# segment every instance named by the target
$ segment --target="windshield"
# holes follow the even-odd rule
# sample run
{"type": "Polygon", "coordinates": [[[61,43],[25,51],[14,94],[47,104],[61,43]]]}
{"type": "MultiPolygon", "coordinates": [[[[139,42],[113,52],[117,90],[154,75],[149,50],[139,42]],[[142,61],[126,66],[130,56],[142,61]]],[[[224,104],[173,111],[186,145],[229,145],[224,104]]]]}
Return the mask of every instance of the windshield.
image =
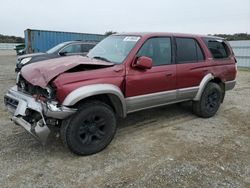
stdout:
{"type": "Polygon", "coordinates": [[[113,35],[115,36],[110,36],[106,38],[99,43],[89,52],[87,56],[91,58],[101,59],[102,60],[112,62],[117,64],[121,64],[125,59],[129,53],[135,45],[140,38],[139,36],[119,36],[113,35]]]}
{"type": "Polygon", "coordinates": [[[48,50],[46,53],[51,54],[53,54],[54,53],[67,44],[67,42],[62,42],[64,43],[61,43],[48,50]]]}

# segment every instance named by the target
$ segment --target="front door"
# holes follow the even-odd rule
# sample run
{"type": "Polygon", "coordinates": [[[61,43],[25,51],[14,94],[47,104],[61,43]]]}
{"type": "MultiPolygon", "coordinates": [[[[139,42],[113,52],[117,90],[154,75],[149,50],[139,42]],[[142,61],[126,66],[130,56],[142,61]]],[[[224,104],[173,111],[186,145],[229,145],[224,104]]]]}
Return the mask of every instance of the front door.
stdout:
{"type": "Polygon", "coordinates": [[[176,65],[172,63],[172,52],[171,37],[158,37],[156,38],[151,38],[146,41],[137,53],[137,57],[145,56],[151,58],[153,62],[153,66],[151,69],[143,70],[134,67],[130,67],[126,76],[126,93],[125,91],[128,112],[131,112],[155,106],[159,106],[168,103],[168,102],[176,99],[176,65]]]}

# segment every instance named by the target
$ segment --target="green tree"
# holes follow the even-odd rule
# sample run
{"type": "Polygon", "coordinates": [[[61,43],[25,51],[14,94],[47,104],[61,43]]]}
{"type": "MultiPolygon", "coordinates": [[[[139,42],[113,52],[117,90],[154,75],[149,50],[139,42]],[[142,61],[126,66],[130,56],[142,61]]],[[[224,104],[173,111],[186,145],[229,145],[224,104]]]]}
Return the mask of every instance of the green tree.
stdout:
{"type": "Polygon", "coordinates": [[[13,36],[3,35],[0,34],[0,43],[24,43],[24,38],[20,37],[13,36]]]}
{"type": "Polygon", "coordinates": [[[104,35],[108,36],[114,34],[118,33],[117,32],[111,31],[107,31],[107,33],[106,31],[104,35]]]}

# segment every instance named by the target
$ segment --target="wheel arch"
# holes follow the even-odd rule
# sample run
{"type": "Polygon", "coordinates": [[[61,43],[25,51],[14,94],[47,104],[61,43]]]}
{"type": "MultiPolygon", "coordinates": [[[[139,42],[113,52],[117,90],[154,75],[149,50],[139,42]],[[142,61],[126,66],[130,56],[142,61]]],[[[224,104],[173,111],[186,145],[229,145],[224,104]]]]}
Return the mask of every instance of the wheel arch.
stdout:
{"type": "Polygon", "coordinates": [[[209,82],[213,82],[217,84],[221,87],[223,93],[222,102],[223,102],[225,94],[225,85],[223,81],[218,77],[216,77],[212,74],[210,73],[205,76],[204,77],[201,82],[200,82],[198,91],[196,95],[193,100],[195,101],[199,101],[203,92],[205,88],[209,82]]]}
{"type": "Polygon", "coordinates": [[[67,95],[62,104],[66,106],[77,106],[82,103],[88,100],[99,100],[111,106],[115,112],[119,117],[126,117],[126,106],[124,96],[120,89],[116,86],[111,84],[92,84],[94,85],[83,86],[79,88],[78,88],[67,95]]]}

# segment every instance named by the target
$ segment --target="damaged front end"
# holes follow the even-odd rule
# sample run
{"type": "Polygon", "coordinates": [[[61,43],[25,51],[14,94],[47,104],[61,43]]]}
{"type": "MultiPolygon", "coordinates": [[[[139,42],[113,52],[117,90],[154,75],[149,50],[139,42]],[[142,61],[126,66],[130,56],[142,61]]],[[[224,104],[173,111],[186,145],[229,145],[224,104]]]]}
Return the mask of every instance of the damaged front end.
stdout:
{"type": "Polygon", "coordinates": [[[24,66],[17,76],[16,86],[10,88],[4,97],[5,105],[13,115],[12,119],[16,124],[20,125],[24,128],[36,138],[43,143],[45,143],[53,127],[59,127],[61,121],[76,112],[76,109],[71,108],[62,105],[57,102],[57,88],[53,85],[53,81],[57,76],[66,72],[75,71],[85,71],[90,67],[93,69],[99,68],[110,67],[114,65],[113,63],[106,62],[98,60],[90,59],[86,57],[78,56],[69,56],[67,57],[47,60],[24,66]]]}
{"type": "Polygon", "coordinates": [[[50,133],[51,132],[49,127],[52,125],[54,126],[58,125],[59,121],[68,117],[76,112],[76,109],[69,108],[65,106],[58,105],[57,101],[48,100],[44,100],[40,98],[35,95],[31,95],[21,90],[25,88],[19,88],[18,83],[17,85],[8,90],[8,91],[4,97],[4,102],[8,110],[13,114],[12,121],[16,124],[21,126],[38,140],[42,143],[45,144],[50,133]]]}

